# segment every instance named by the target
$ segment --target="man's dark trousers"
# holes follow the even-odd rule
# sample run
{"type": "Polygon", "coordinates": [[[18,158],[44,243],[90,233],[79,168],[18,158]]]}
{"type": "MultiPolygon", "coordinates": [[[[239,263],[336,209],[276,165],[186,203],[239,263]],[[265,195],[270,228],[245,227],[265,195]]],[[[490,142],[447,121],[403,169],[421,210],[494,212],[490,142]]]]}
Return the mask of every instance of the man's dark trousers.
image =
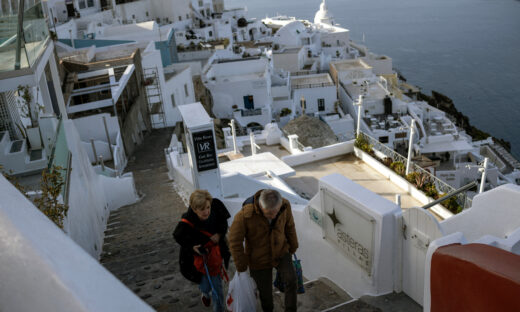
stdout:
{"type": "MultiPolygon", "coordinates": [[[[297,278],[293,263],[292,262],[291,254],[288,253],[281,258],[277,268],[282,281],[285,285],[285,311],[294,312],[297,310],[297,278]]],[[[264,312],[273,312],[273,291],[272,287],[273,283],[272,276],[272,268],[268,269],[256,270],[250,270],[250,273],[256,284],[259,291],[262,308],[264,312]]]]}

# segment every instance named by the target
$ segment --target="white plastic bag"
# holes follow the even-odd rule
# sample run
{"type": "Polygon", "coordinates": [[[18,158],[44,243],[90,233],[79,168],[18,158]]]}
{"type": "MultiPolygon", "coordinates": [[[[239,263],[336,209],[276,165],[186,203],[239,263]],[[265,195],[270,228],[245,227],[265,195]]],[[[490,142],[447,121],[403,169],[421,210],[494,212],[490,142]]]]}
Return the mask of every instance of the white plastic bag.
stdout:
{"type": "Polygon", "coordinates": [[[234,312],[252,312],[256,311],[256,284],[246,271],[241,273],[236,272],[233,278],[230,283],[226,302],[228,310],[234,312]]]}

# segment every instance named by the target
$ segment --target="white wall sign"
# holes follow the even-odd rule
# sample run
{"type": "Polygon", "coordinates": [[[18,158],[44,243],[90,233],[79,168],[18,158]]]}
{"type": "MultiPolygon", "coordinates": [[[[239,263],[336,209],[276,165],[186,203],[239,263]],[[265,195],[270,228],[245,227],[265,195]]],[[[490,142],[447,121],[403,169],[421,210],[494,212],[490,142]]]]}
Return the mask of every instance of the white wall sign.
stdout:
{"type": "Polygon", "coordinates": [[[339,197],[330,190],[323,188],[321,189],[323,233],[325,238],[336,245],[352,260],[367,272],[369,276],[371,275],[373,258],[374,243],[375,220],[360,208],[360,204],[354,201],[348,201],[339,197]]]}

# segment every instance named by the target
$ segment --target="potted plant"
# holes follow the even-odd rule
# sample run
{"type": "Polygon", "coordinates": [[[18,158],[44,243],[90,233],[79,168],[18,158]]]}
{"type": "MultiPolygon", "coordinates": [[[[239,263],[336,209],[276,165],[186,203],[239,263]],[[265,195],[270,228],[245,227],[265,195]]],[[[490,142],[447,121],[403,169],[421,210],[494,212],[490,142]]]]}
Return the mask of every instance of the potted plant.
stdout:
{"type": "Polygon", "coordinates": [[[21,108],[22,112],[22,116],[30,119],[30,126],[26,127],[22,127],[25,133],[24,133],[31,149],[36,150],[42,148],[42,144],[40,132],[38,122],[39,117],[39,113],[43,110],[43,106],[38,103],[33,103],[33,96],[31,90],[29,86],[22,86],[20,85],[17,91],[23,102],[21,108]]]}

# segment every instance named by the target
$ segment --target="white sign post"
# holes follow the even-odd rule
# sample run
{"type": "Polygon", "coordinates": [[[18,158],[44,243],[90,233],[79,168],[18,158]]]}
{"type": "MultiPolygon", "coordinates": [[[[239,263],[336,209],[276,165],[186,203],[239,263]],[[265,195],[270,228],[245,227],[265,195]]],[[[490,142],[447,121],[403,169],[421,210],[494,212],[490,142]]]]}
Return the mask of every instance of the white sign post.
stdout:
{"type": "Polygon", "coordinates": [[[222,191],[221,180],[216,145],[213,121],[209,116],[199,101],[196,103],[178,106],[183,119],[185,130],[186,142],[190,163],[190,167],[192,175],[194,189],[206,189],[215,197],[222,197],[222,191]]]}

